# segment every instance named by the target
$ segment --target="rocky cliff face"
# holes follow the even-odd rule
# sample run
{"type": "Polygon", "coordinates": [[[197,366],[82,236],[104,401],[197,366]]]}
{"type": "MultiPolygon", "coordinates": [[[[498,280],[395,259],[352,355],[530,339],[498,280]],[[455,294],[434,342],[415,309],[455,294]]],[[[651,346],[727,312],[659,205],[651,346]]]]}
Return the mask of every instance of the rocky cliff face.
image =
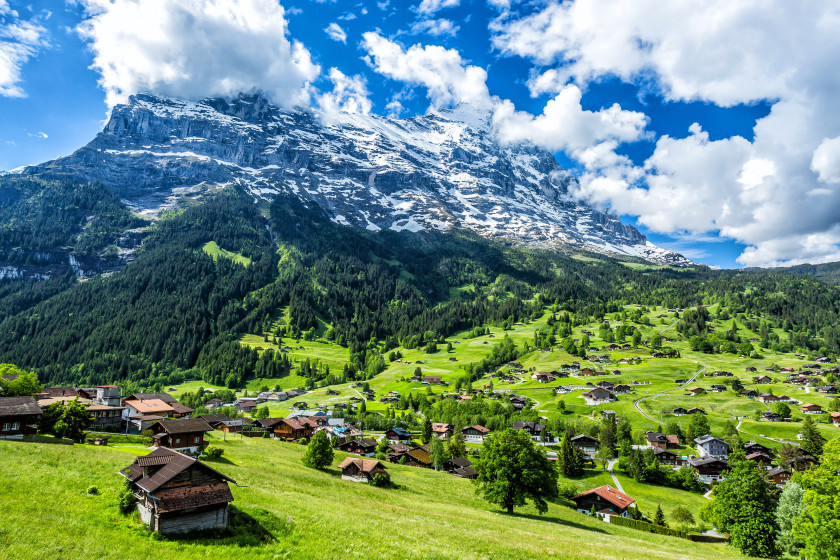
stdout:
{"type": "Polygon", "coordinates": [[[317,202],[335,222],[370,229],[410,230],[468,228],[484,236],[539,246],[570,244],[591,250],[642,257],[653,262],[681,265],[692,264],[681,256],[653,245],[634,228],[569,196],[568,184],[575,179],[563,170],[549,152],[530,145],[503,146],[495,141],[486,115],[461,108],[398,121],[377,116],[342,114],[329,121],[306,111],[280,111],[259,94],[192,102],[135,94],[128,104],[115,107],[105,129],[90,143],[70,156],[24,169],[23,174],[60,173],[105,184],[136,211],[151,217],[187,198],[193,198],[231,184],[240,184],[258,200],[285,194],[317,202]]]}

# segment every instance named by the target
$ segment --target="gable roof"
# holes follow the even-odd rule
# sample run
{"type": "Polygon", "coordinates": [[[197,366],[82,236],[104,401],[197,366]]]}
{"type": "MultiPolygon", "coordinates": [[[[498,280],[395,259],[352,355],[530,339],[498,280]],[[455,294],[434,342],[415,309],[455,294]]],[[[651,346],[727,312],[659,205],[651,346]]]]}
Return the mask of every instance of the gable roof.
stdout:
{"type": "Polygon", "coordinates": [[[124,399],[127,401],[131,401],[160,400],[166,403],[172,403],[177,402],[174,397],[166,393],[135,393],[124,399]]]}
{"type": "Polygon", "coordinates": [[[133,407],[138,413],[143,414],[157,413],[174,412],[174,409],[167,403],[160,399],[145,399],[141,400],[126,400],[124,405],[133,407]]]}
{"type": "Polygon", "coordinates": [[[405,437],[410,438],[412,437],[410,433],[405,429],[401,427],[394,427],[389,430],[401,437],[405,437]]]}
{"type": "Polygon", "coordinates": [[[670,444],[679,445],[679,440],[678,436],[655,432],[646,432],[645,436],[648,442],[653,442],[670,444]]]}
{"type": "Polygon", "coordinates": [[[352,464],[356,464],[359,467],[360,471],[371,474],[378,470],[385,471],[386,467],[376,459],[367,459],[347,457],[338,466],[339,469],[343,469],[352,464]]]}
{"type": "Polygon", "coordinates": [[[491,431],[489,429],[483,426],[479,425],[472,425],[474,426],[469,426],[463,430],[471,429],[476,431],[480,433],[481,434],[487,434],[491,431]]]}
{"type": "Polygon", "coordinates": [[[209,485],[167,489],[156,494],[158,511],[162,513],[190,509],[217,504],[233,502],[233,496],[227,483],[223,482],[209,485]]]}
{"type": "Polygon", "coordinates": [[[0,397],[0,416],[21,416],[38,415],[42,414],[42,410],[33,397],[29,396],[23,396],[21,397],[0,397]]]}
{"type": "Polygon", "coordinates": [[[626,508],[635,501],[634,499],[614,488],[608,485],[605,485],[600,487],[584,492],[572,498],[573,501],[577,501],[578,498],[582,498],[592,494],[595,494],[621,509],[626,508]]]}
{"type": "Polygon", "coordinates": [[[146,456],[136,458],[134,463],[123,469],[123,474],[132,481],[136,481],[137,486],[148,493],[153,493],[180,473],[193,466],[212,472],[218,475],[224,480],[236,483],[233,479],[208,466],[204,463],[186,455],[167,448],[158,448],[146,456]],[[150,475],[144,475],[144,467],[162,466],[150,475]]]}
{"type": "Polygon", "coordinates": [[[167,434],[175,434],[199,432],[208,432],[214,429],[202,418],[194,418],[192,419],[183,419],[161,420],[155,424],[160,425],[167,434]]]}
{"type": "Polygon", "coordinates": [[[589,441],[597,443],[599,442],[598,438],[595,438],[586,434],[580,434],[570,438],[570,441],[574,443],[578,442],[582,442],[589,441]]]}
{"type": "Polygon", "coordinates": [[[699,437],[694,440],[698,445],[704,445],[708,443],[715,442],[720,443],[724,445],[729,449],[730,447],[728,443],[721,438],[708,435],[703,436],[699,437]]]}

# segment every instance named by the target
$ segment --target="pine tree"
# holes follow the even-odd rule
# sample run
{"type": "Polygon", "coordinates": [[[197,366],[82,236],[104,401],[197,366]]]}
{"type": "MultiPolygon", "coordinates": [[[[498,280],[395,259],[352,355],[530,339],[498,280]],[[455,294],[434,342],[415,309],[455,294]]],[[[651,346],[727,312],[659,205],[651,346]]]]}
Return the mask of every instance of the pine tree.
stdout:
{"type": "Polygon", "coordinates": [[[428,444],[431,440],[433,436],[432,431],[432,422],[427,416],[424,422],[421,437],[423,444],[428,444]]]}
{"type": "Polygon", "coordinates": [[[565,477],[575,477],[583,474],[583,458],[582,454],[578,448],[572,444],[568,434],[564,434],[560,452],[558,459],[558,467],[561,475],[565,477]]]}
{"type": "Polygon", "coordinates": [[[663,527],[667,527],[667,522],[666,524],[665,517],[661,505],[658,505],[653,521],[653,524],[659,526],[663,527]]]}
{"type": "Polygon", "coordinates": [[[801,438],[801,447],[804,452],[818,459],[822,453],[824,443],[824,439],[817,429],[813,421],[809,415],[806,415],[800,432],[801,438]]]}

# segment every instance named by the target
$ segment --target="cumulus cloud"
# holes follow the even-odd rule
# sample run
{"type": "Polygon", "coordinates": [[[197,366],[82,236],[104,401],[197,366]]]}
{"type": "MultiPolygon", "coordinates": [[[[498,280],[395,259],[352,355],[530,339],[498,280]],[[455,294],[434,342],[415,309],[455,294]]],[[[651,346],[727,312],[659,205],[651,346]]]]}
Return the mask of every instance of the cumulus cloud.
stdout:
{"type": "Polygon", "coordinates": [[[421,14],[431,15],[442,9],[447,8],[456,7],[460,5],[460,0],[424,0],[417,6],[417,12],[421,14]]]}
{"type": "Polygon", "coordinates": [[[302,44],[289,38],[284,10],[277,0],[181,0],[174,2],[163,0],[80,0],[86,10],[86,16],[77,30],[89,42],[94,54],[93,66],[100,74],[100,84],[106,92],[107,103],[111,106],[126,100],[128,95],[146,90],[166,95],[195,98],[211,95],[227,95],[257,89],[264,91],[279,105],[288,106],[308,103],[308,84],[319,75],[320,68],[312,62],[310,54],[302,44]]]}
{"type": "MultiPolygon", "coordinates": [[[[641,113],[622,110],[618,103],[599,111],[583,110],[580,103],[582,94],[578,86],[568,85],[547,103],[541,115],[535,117],[528,113],[515,111],[513,103],[509,101],[503,101],[498,103],[493,116],[493,122],[502,141],[507,143],[529,141],[553,151],[563,150],[572,153],[580,153],[605,140],[634,141],[640,138],[647,123],[647,117],[641,113]]],[[[616,141],[612,146],[613,150],[618,145],[616,141]]]]}
{"type": "Polygon", "coordinates": [[[333,22],[328,25],[324,30],[327,34],[332,40],[346,44],[347,37],[346,33],[337,23],[333,22]]]}
{"type": "Polygon", "coordinates": [[[0,96],[15,97],[22,97],[26,95],[25,90],[21,87],[23,66],[43,48],[47,46],[47,31],[40,23],[37,17],[30,20],[25,20],[21,18],[19,13],[11,8],[6,0],[0,0],[0,96]]]}
{"type": "Polygon", "coordinates": [[[459,26],[454,25],[451,20],[441,18],[439,19],[424,20],[416,22],[411,25],[411,31],[416,34],[425,33],[434,36],[439,36],[443,35],[454,36],[460,30],[459,26]]]}
{"type": "Polygon", "coordinates": [[[369,114],[372,106],[364,78],[358,75],[348,76],[333,66],[329,72],[329,78],[333,85],[332,91],[321,94],[317,97],[319,106],[327,120],[335,118],[338,113],[343,112],[365,114],[369,114]]]}
{"type": "Polygon", "coordinates": [[[426,87],[433,106],[440,107],[462,103],[466,103],[481,107],[490,107],[490,95],[486,84],[487,74],[483,68],[465,63],[457,50],[439,46],[415,44],[407,49],[375,32],[363,33],[362,47],[368,52],[367,62],[375,71],[392,79],[426,87]]]}
{"type": "Polygon", "coordinates": [[[772,103],[770,114],[756,122],[751,141],[737,136],[714,141],[696,124],[684,138],[662,136],[645,165],[635,166],[615,154],[611,144],[590,147],[577,154],[586,167],[577,194],[622,213],[636,214],[643,225],[661,233],[710,231],[749,245],[738,260],[744,265],[765,266],[834,260],[840,256],[840,188],[840,100],[835,93],[840,90],[840,5],[826,1],[792,5],[784,0],[728,2],[717,0],[702,3],[679,1],[663,3],[652,0],[553,0],[523,17],[508,13],[492,24],[494,46],[501,52],[530,59],[535,65],[529,85],[532,95],[557,94],[572,84],[583,86],[606,77],[616,77],[673,101],[701,100],[725,107],[762,100],[772,103]]]}

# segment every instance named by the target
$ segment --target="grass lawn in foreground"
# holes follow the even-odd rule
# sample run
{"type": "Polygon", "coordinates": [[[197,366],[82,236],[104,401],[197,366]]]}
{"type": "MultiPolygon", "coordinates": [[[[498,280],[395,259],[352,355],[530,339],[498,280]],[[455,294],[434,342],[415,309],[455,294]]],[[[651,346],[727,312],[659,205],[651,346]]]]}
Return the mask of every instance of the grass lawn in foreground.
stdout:
{"type": "MultiPolygon", "coordinates": [[[[258,518],[271,529],[276,542],[242,547],[221,540],[155,540],[137,520],[119,515],[114,502],[122,479],[115,473],[134,459],[132,450],[77,445],[71,446],[0,442],[0,493],[3,497],[3,524],[0,536],[0,557],[27,560],[70,558],[77,560],[138,560],[166,558],[228,560],[279,558],[332,559],[336,558],[519,559],[523,558],[708,560],[722,558],[744,558],[729,546],[697,543],[613,526],[552,503],[546,516],[538,516],[532,507],[521,508],[511,517],[475,496],[473,482],[433,471],[388,464],[396,489],[382,489],[341,480],[335,466],[324,472],[304,468],[300,462],[304,446],[247,438],[212,442],[226,450],[223,459],[210,464],[236,480],[239,486],[232,486],[235,507],[258,518]],[[87,495],[88,487],[97,485],[100,495],[87,495]]],[[[588,482],[600,482],[601,472],[588,482]]]]}

